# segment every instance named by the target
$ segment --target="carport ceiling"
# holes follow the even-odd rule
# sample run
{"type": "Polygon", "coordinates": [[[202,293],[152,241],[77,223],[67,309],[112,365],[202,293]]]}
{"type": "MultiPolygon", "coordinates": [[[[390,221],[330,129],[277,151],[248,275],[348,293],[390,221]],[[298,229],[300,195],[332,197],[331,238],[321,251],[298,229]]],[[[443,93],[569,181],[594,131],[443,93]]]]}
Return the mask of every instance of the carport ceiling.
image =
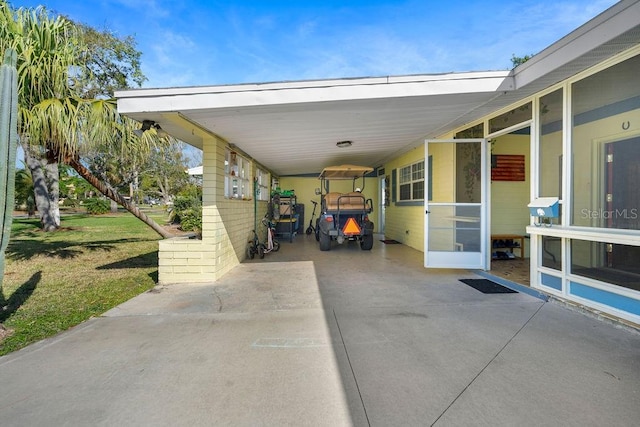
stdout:
{"type": "Polygon", "coordinates": [[[233,144],[279,175],[318,173],[326,166],[348,163],[376,167],[400,153],[422,144],[425,137],[438,134],[444,126],[454,122],[466,113],[492,98],[487,94],[464,94],[466,95],[326,102],[250,108],[238,110],[184,112],[184,116],[217,134],[233,144]],[[336,144],[340,141],[352,141],[351,147],[339,148],[336,144]]]}
{"type": "Polygon", "coordinates": [[[352,79],[254,85],[242,85],[160,90],[146,90],[126,92],[136,98],[120,97],[119,110],[138,120],[149,119],[155,121],[171,134],[201,149],[202,140],[191,126],[216,134],[278,175],[318,174],[324,167],[345,163],[376,167],[403,152],[423,146],[424,139],[437,136],[474,116],[481,117],[485,106],[495,103],[501,88],[511,89],[512,79],[507,71],[500,72],[352,79]],[[146,109],[140,100],[147,100],[156,111],[140,112],[146,109]],[[336,144],[340,141],[352,141],[351,147],[339,148],[336,144]],[[137,106],[130,106],[135,98],[137,106]]]}

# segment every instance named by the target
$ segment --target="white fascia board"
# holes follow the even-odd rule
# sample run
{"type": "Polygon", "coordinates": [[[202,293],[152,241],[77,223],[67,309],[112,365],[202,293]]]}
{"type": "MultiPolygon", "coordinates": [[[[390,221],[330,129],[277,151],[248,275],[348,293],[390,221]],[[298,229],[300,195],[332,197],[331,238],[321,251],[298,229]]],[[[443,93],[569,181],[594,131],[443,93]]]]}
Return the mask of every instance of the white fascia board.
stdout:
{"type": "Polygon", "coordinates": [[[122,113],[159,112],[248,107],[340,101],[458,94],[463,93],[493,93],[497,91],[513,90],[514,84],[510,71],[491,71],[493,72],[456,73],[437,75],[385,77],[381,78],[351,79],[277,83],[258,85],[245,85],[139,90],[117,92],[118,110],[122,113]]]}
{"type": "Polygon", "coordinates": [[[189,168],[186,172],[190,175],[203,175],[203,166],[195,166],[197,167],[189,168]]]}
{"type": "Polygon", "coordinates": [[[133,89],[129,89],[115,92],[115,98],[155,96],[188,95],[213,93],[236,92],[264,91],[268,90],[317,88],[322,87],[368,85],[391,83],[420,82],[498,77],[505,76],[506,71],[501,70],[496,71],[453,73],[391,76],[330,79],[253,83],[205,86],[200,86],[165,88],[133,89]]]}
{"type": "Polygon", "coordinates": [[[623,0],[542,51],[515,69],[515,76],[516,90],[521,88],[580,57],[585,55],[602,45],[632,29],[640,24],[640,2],[636,0],[623,0]]]}

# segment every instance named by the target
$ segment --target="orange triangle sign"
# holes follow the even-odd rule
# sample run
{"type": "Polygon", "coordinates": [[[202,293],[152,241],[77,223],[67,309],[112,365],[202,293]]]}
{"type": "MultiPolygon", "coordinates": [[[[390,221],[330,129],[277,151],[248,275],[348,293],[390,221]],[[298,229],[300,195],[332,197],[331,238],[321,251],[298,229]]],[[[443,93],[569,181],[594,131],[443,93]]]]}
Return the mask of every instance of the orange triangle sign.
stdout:
{"type": "Polygon", "coordinates": [[[345,235],[351,235],[360,234],[361,230],[354,218],[350,217],[347,221],[342,230],[345,235]]]}

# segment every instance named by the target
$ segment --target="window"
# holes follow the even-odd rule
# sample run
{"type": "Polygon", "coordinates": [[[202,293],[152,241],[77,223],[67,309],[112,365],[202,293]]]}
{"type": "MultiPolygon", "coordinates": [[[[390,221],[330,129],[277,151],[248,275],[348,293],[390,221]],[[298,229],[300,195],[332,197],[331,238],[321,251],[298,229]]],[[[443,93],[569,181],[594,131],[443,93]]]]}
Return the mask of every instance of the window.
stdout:
{"type": "Polygon", "coordinates": [[[530,102],[519,107],[513,109],[489,120],[489,133],[491,134],[518,124],[532,119],[532,103],[530,102]]]}
{"type": "Polygon", "coordinates": [[[637,79],[637,72],[640,66],[639,55],[590,76],[573,84],[572,103],[572,209],[571,215],[572,225],[589,227],[640,230],[639,208],[640,200],[637,183],[640,179],[640,136],[632,129],[640,114],[640,86],[637,79]]]}
{"type": "MultiPolygon", "coordinates": [[[[539,192],[541,197],[557,197],[562,200],[562,179],[563,169],[562,165],[563,157],[563,110],[562,106],[563,100],[563,90],[559,89],[540,98],[539,114],[540,118],[539,131],[539,139],[540,143],[539,154],[539,172],[540,188],[539,192]]],[[[550,240],[544,244],[550,247],[560,246],[552,244],[550,240]]],[[[561,214],[555,221],[562,223],[561,214]]]]}
{"type": "Polygon", "coordinates": [[[424,172],[424,161],[420,161],[399,169],[399,200],[403,201],[424,200],[424,191],[425,187],[424,172]]]}
{"type": "Polygon", "coordinates": [[[481,138],[485,137],[484,136],[484,123],[481,123],[474,126],[461,131],[455,134],[455,139],[481,138]]]}
{"type": "Polygon", "coordinates": [[[601,281],[640,292],[640,286],[637,262],[640,252],[640,247],[572,239],[571,244],[571,273],[577,275],[601,281]]]}
{"type": "Polygon", "coordinates": [[[256,196],[257,200],[263,201],[267,201],[270,199],[269,190],[268,186],[270,178],[268,173],[257,167],[256,174],[256,186],[257,184],[256,192],[257,192],[256,196]]]}
{"type": "Polygon", "coordinates": [[[225,196],[226,198],[246,200],[252,198],[252,187],[250,181],[250,177],[251,163],[235,152],[227,149],[225,155],[225,196]]]}

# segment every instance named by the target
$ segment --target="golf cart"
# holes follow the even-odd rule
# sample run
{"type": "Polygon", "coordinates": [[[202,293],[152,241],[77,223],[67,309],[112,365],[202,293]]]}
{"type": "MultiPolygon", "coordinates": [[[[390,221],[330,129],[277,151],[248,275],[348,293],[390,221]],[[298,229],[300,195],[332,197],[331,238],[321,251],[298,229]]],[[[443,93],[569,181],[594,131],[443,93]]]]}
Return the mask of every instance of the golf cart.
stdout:
{"type": "Polygon", "coordinates": [[[362,250],[371,250],[373,245],[373,234],[374,224],[370,221],[368,216],[373,210],[373,203],[371,198],[367,199],[362,193],[365,183],[365,175],[373,171],[373,168],[353,165],[339,165],[325,168],[320,174],[321,186],[319,193],[321,197],[321,210],[316,225],[316,239],[319,243],[321,252],[331,250],[331,242],[335,241],[341,244],[345,241],[358,241],[362,250]],[[351,180],[351,191],[344,193],[330,191],[330,181],[351,180]]]}

